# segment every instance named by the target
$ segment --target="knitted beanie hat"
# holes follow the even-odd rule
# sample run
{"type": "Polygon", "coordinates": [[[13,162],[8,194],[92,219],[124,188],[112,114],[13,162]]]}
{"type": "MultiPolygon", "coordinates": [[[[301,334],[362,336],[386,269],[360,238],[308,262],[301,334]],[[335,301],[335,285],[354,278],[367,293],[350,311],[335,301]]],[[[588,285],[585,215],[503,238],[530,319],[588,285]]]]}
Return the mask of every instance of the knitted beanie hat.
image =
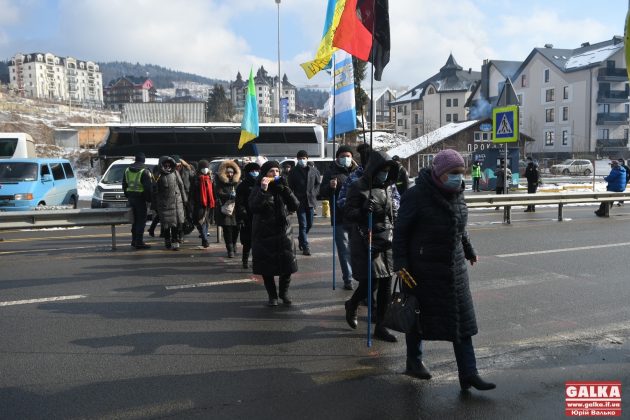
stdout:
{"type": "Polygon", "coordinates": [[[353,152],[351,147],[346,145],[342,145],[337,149],[336,154],[337,159],[341,153],[349,153],[353,156],[353,152]]]}
{"type": "Polygon", "coordinates": [[[280,165],[278,161],[273,160],[269,160],[263,164],[261,168],[260,175],[261,177],[265,177],[268,171],[273,168],[277,168],[280,169],[280,165]]]}
{"type": "Polygon", "coordinates": [[[446,149],[441,151],[434,157],[433,162],[433,172],[438,178],[447,173],[455,168],[460,167],[465,167],[465,163],[463,157],[456,151],[452,149],[446,149]]]}

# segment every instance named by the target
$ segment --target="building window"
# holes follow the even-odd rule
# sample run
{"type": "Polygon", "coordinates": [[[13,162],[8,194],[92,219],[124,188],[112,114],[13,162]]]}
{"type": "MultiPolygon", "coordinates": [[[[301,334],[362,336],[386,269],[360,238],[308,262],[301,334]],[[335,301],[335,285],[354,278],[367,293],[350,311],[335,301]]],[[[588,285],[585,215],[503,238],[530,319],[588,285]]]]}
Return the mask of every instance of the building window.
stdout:
{"type": "Polygon", "coordinates": [[[408,108],[406,104],[404,107],[404,115],[406,115],[404,116],[409,115],[408,110],[408,108]]]}
{"type": "Polygon", "coordinates": [[[407,121],[405,118],[404,123],[404,129],[407,129],[408,128],[407,121]]]}
{"type": "Polygon", "coordinates": [[[403,109],[402,105],[400,105],[397,107],[397,111],[400,113],[404,112],[403,111],[403,109]]]}
{"type": "Polygon", "coordinates": [[[555,133],[554,131],[545,131],[545,146],[552,146],[554,145],[555,133]]]}
{"type": "Polygon", "coordinates": [[[451,99],[446,99],[446,107],[451,107],[451,99]]]}
{"type": "Polygon", "coordinates": [[[432,87],[431,87],[428,89],[428,93],[426,93],[430,95],[435,93],[435,89],[432,87]]]}
{"type": "Polygon", "coordinates": [[[453,115],[453,122],[458,122],[458,114],[456,113],[454,114],[453,115]]]}
{"type": "Polygon", "coordinates": [[[414,137],[419,137],[419,129],[416,127],[414,131],[414,137]]]}
{"type": "Polygon", "coordinates": [[[552,122],[554,122],[554,113],[555,109],[553,108],[548,108],[544,111],[546,111],[546,119],[545,119],[547,123],[552,122]]]}
{"type": "Polygon", "coordinates": [[[419,119],[419,115],[418,114],[414,114],[414,123],[417,124],[418,124],[419,119]]]}
{"type": "Polygon", "coordinates": [[[451,122],[451,114],[446,114],[446,122],[451,122]]]}
{"type": "Polygon", "coordinates": [[[555,89],[551,88],[553,89],[546,89],[545,94],[545,101],[547,102],[551,102],[555,100],[555,89]]]}
{"type": "Polygon", "coordinates": [[[544,83],[549,83],[550,77],[550,71],[549,69],[545,69],[544,72],[544,83]]]}
{"type": "Polygon", "coordinates": [[[563,107],[562,112],[562,120],[564,121],[568,121],[569,117],[569,107],[563,107]]]}
{"type": "Polygon", "coordinates": [[[564,100],[568,100],[569,98],[569,88],[568,86],[564,86],[563,89],[563,98],[564,100]]]}
{"type": "Polygon", "coordinates": [[[485,132],[478,131],[474,132],[474,141],[477,142],[487,142],[491,140],[490,137],[491,133],[489,132],[485,132]]]}
{"type": "Polygon", "coordinates": [[[399,126],[403,126],[403,121],[402,119],[398,119],[397,121],[397,125],[399,126]]]}
{"type": "Polygon", "coordinates": [[[456,98],[454,99],[453,100],[453,107],[457,107],[458,105],[458,99],[456,98]]]}
{"type": "Polygon", "coordinates": [[[567,146],[568,144],[568,132],[567,130],[563,130],[562,133],[562,144],[563,146],[567,146]]]}
{"type": "Polygon", "coordinates": [[[609,139],[609,129],[602,129],[602,139],[609,139]]]}
{"type": "Polygon", "coordinates": [[[522,76],[521,74],[521,86],[523,87],[527,87],[527,77],[524,73],[522,76]]]}

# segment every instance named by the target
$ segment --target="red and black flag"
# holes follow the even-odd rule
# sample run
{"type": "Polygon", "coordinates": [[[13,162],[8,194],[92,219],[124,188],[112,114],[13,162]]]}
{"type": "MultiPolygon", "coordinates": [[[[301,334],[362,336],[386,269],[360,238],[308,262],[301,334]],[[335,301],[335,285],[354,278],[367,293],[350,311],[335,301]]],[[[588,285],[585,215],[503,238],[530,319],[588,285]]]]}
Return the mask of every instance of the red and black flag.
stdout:
{"type": "Polygon", "coordinates": [[[388,6],[388,0],[347,0],[346,4],[333,40],[333,46],[337,47],[364,61],[370,61],[374,66],[374,78],[380,81],[384,67],[388,64],[390,57],[390,30],[388,6]]]}

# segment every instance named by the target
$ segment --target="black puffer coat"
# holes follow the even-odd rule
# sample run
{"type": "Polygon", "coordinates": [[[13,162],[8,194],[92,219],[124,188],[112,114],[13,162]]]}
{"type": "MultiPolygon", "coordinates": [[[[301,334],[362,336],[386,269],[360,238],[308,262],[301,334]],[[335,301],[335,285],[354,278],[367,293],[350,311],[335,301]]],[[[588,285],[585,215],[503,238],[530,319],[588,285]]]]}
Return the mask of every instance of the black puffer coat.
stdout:
{"type": "Polygon", "coordinates": [[[184,208],[187,201],[187,195],[181,178],[179,174],[175,169],[175,161],[170,157],[164,156],[159,159],[160,172],[156,184],[156,206],[162,227],[165,228],[175,227],[185,222],[185,215],[184,208]],[[162,169],[162,165],[165,160],[170,160],[173,166],[172,172],[166,172],[162,169]]]}
{"type": "Polygon", "coordinates": [[[405,267],[419,284],[413,291],[420,301],[422,338],[426,340],[441,340],[459,342],[462,338],[475,335],[477,331],[476,319],[469,284],[466,262],[476,256],[466,230],[468,212],[464,199],[463,191],[450,193],[438,188],[429,169],[422,169],[414,185],[403,195],[394,232],[394,265],[395,271],[405,267]]]}
{"type": "Polygon", "coordinates": [[[237,163],[231,160],[225,160],[220,165],[215,178],[214,190],[215,198],[215,210],[214,214],[215,218],[215,223],[219,226],[236,226],[237,224],[235,213],[234,211],[231,216],[226,215],[221,212],[221,206],[230,200],[230,199],[235,200],[236,188],[240,180],[241,172],[237,163]],[[234,173],[231,183],[226,174],[226,171],[228,167],[233,169],[234,173]]]}
{"type": "Polygon", "coordinates": [[[363,176],[349,186],[344,210],[344,223],[351,226],[350,238],[351,263],[353,275],[356,279],[368,279],[368,243],[367,239],[368,225],[368,213],[362,208],[370,194],[370,179],[372,179],[372,198],[376,203],[376,208],[373,214],[372,227],[373,244],[390,244],[383,250],[379,251],[373,248],[372,253],[372,278],[384,278],[389,277],[394,273],[393,266],[391,244],[393,224],[396,217],[390,191],[387,187],[395,182],[398,176],[398,166],[385,152],[372,152],[363,176]],[[387,164],[390,168],[389,174],[385,183],[380,183],[374,179],[376,174],[387,164]]]}
{"type": "MultiPolygon", "coordinates": [[[[352,165],[348,168],[340,165],[335,160],[324,173],[322,183],[320,187],[320,195],[325,199],[329,200],[331,207],[333,203],[333,196],[335,199],[335,203],[337,203],[337,199],[341,190],[342,186],[351,173],[357,169],[357,165],[356,162],[352,161],[352,165]],[[335,190],[330,187],[330,182],[333,178],[337,180],[337,186],[335,190]]],[[[343,207],[336,205],[334,223],[338,226],[343,225],[344,221],[344,212],[343,207]]],[[[331,226],[333,223],[333,218],[331,215],[331,226]]]]}
{"type": "Polygon", "coordinates": [[[257,179],[257,184],[252,190],[249,200],[249,207],[253,215],[252,236],[253,274],[272,276],[293,273],[297,271],[297,261],[292,229],[288,213],[296,211],[299,205],[299,201],[288,187],[285,180],[281,178],[281,188],[275,187],[275,182],[270,184],[267,191],[263,191],[260,187],[261,176],[257,179]]]}
{"type": "Polygon", "coordinates": [[[253,189],[257,184],[257,179],[247,174],[238,186],[236,190],[236,205],[235,212],[237,223],[242,226],[240,230],[240,240],[242,245],[251,245],[251,236],[253,219],[253,215],[249,208],[249,197],[253,189]]]}

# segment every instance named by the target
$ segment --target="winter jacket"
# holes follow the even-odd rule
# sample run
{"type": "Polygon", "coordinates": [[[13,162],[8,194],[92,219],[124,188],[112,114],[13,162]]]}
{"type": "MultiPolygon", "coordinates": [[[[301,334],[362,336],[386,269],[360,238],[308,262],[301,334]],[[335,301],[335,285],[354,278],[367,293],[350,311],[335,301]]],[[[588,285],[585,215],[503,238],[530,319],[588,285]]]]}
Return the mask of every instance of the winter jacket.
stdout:
{"type": "MultiPolygon", "coordinates": [[[[348,190],[349,186],[355,182],[363,176],[364,170],[362,166],[358,165],[356,170],[351,173],[344,182],[338,194],[337,201],[337,205],[342,208],[345,206],[348,190]]],[[[400,194],[397,189],[395,185],[392,184],[387,187],[392,198],[395,212],[399,208],[400,200],[400,194]]]]}
{"type": "Polygon", "coordinates": [[[525,171],[525,177],[527,180],[528,184],[535,185],[539,184],[540,176],[540,172],[538,168],[538,166],[533,163],[528,163],[528,164],[525,171]]]}
{"type": "Polygon", "coordinates": [[[258,179],[246,174],[244,178],[236,189],[236,202],[235,213],[237,224],[241,225],[240,234],[240,240],[243,245],[251,245],[251,236],[253,219],[253,215],[249,207],[249,197],[252,191],[257,186],[257,180],[258,179]]]}
{"type": "Polygon", "coordinates": [[[163,228],[176,227],[185,222],[185,216],[184,207],[188,200],[181,177],[175,169],[171,172],[167,172],[162,169],[162,163],[167,160],[171,160],[174,168],[176,162],[170,157],[164,156],[159,159],[160,173],[156,182],[156,207],[160,218],[160,222],[163,228]]]}
{"type": "Polygon", "coordinates": [[[302,205],[314,208],[317,206],[317,195],[319,194],[320,184],[320,172],[314,167],[309,166],[303,167],[297,165],[289,172],[288,179],[288,184],[291,189],[302,205]]]}
{"type": "Polygon", "coordinates": [[[215,218],[215,223],[219,226],[237,226],[236,216],[234,211],[230,216],[226,215],[221,212],[221,207],[230,200],[235,200],[236,194],[236,188],[240,180],[241,172],[237,163],[231,160],[225,160],[220,165],[215,176],[215,183],[214,187],[215,199],[215,210],[214,214],[215,218]],[[234,175],[231,181],[227,177],[226,172],[228,167],[234,169],[234,175]]]}
{"type": "Polygon", "coordinates": [[[210,197],[208,197],[206,206],[203,205],[202,200],[202,196],[201,183],[202,177],[207,177],[209,180],[211,176],[198,173],[193,177],[191,178],[190,189],[190,198],[189,202],[191,210],[191,218],[194,223],[201,224],[208,221],[209,217],[215,206],[215,202],[212,181],[209,182],[210,190],[210,197]]]}
{"type": "MultiPolygon", "coordinates": [[[[496,189],[504,189],[505,185],[505,173],[504,169],[497,169],[496,171],[495,169],[496,183],[496,189]]],[[[507,183],[508,189],[512,181],[512,174],[511,170],[508,168],[506,169],[507,173],[507,177],[508,185],[507,183]]]]}
{"type": "MultiPolygon", "coordinates": [[[[337,200],[343,184],[350,175],[357,169],[358,165],[353,160],[350,167],[346,167],[338,164],[335,160],[329,167],[324,174],[320,190],[320,194],[324,199],[329,200],[332,209],[333,202],[335,202],[335,214],[334,223],[338,226],[343,225],[344,214],[343,207],[339,206],[337,200]],[[337,185],[335,189],[330,188],[330,182],[333,178],[337,180],[337,185]]],[[[331,226],[333,223],[333,218],[331,215],[331,226]]]]}
{"type": "Polygon", "coordinates": [[[135,162],[127,168],[123,177],[122,186],[124,193],[126,197],[142,197],[148,202],[152,202],[153,182],[153,177],[150,170],[142,163],[135,162]],[[138,192],[128,191],[129,188],[127,176],[127,171],[134,173],[142,171],[140,178],[143,190],[142,192],[138,192]]]}
{"type": "Polygon", "coordinates": [[[297,263],[296,254],[291,223],[289,219],[289,213],[297,211],[299,202],[282,177],[279,183],[274,182],[270,184],[267,191],[263,191],[260,187],[261,175],[258,179],[249,197],[249,208],[253,216],[252,225],[252,241],[253,273],[266,276],[284,275],[293,273],[297,271],[297,263]]]}
{"type": "Polygon", "coordinates": [[[613,166],[610,173],[604,179],[607,183],[607,191],[620,192],[625,191],[626,183],[626,172],[624,168],[620,166],[613,166]]]}
{"type": "Polygon", "coordinates": [[[398,177],[395,184],[396,188],[401,196],[404,192],[408,190],[409,184],[409,177],[406,169],[400,164],[399,163],[399,168],[398,177]]]}
{"type": "Polygon", "coordinates": [[[455,342],[478,333],[466,264],[466,260],[475,258],[475,252],[470,242],[466,229],[468,212],[464,199],[463,189],[455,193],[450,193],[438,188],[433,179],[430,169],[422,169],[416,180],[415,186],[409,189],[402,199],[394,232],[393,250],[394,256],[394,270],[406,268],[419,285],[411,291],[420,301],[422,338],[426,340],[443,340],[455,342]]]}
{"type": "Polygon", "coordinates": [[[372,219],[372,239],[373,245],[371,266],[373,278],[383,278],[390,277],[393,273],[393,266],[391,244],[393,224],[396,216],[392,198],[390,186],[397,180],[398,165],[385,152],[372,152],[363,176],[349,186],[344,211],[344,222],[350,226],[350,240],[351,262],[353,276],[357,279],[366,279],[368,275],[368,243],[367,239],[368,227],[368,212],[364,209],[364,204],[370,197],[370,179],[372,184],[371,196],[375,203],[375,207],[372,219]],[[379,183],[374,177],[385,165],[389,165],[390,169],[388,177],[385,183],[379,183]],[[389,247],[383,246],[389,242],[389,247]]]}

